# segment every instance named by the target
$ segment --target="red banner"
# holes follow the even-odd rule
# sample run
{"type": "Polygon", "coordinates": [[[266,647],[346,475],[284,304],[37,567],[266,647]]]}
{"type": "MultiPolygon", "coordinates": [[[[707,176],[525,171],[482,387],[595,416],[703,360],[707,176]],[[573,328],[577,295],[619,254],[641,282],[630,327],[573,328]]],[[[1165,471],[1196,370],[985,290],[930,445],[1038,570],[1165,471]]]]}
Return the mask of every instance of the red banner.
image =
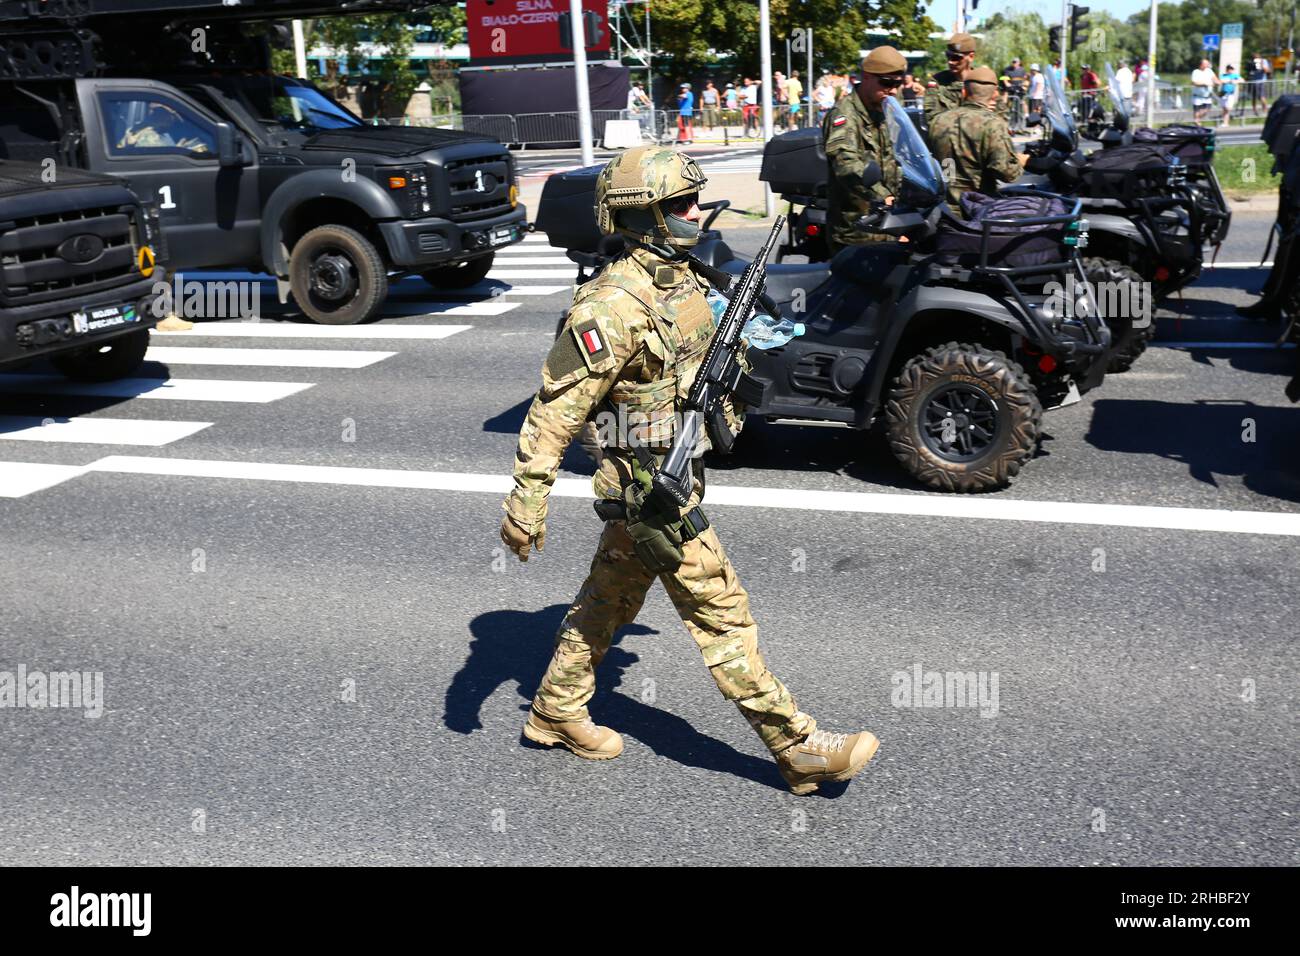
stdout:
{"type": "MultiPolygon", "coordinates": [[[[561,13],[567,21],[570,10],[569,0],[467,0],[466,12],[471,61],[494,60],[504,62],[550,56],[556,59],[569,59],[573,51],[562,44],[561,13]]],[[[586,50],[595,53],[608,53],[610,45],[606,0],[582,0],[586,15],[586,50]]]]}

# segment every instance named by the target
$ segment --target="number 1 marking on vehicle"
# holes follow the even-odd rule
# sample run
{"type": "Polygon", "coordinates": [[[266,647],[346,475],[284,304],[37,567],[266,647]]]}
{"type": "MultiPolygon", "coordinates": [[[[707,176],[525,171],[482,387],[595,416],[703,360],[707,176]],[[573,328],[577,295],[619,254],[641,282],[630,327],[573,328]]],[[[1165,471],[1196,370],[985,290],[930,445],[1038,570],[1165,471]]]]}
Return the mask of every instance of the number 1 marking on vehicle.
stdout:
{"type": "Polygon", "coordinates": [[[161,186],[158,191],[164,199],[160,208],[164,210],[170,210],[178,208],[177,204],[173,200],[171,186],[161,186]]]}

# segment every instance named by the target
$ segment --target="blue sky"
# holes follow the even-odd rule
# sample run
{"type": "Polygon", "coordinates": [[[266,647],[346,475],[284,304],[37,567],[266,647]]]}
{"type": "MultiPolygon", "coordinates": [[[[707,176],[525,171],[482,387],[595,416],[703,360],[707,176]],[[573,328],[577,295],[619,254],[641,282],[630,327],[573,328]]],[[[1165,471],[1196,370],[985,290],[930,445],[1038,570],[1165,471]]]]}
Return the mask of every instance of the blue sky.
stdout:
{"type": "MultiPolygon", "coordinates": [[[[997,12],[1010,10],[1037,11],[1047,23],[1058,22],[1061,14],[1061,0],[979,0],[979,6],[973,15],[987,17],[997,12]]],[[[1081,0],[1080,5],[1088,6],[1091,10],[1108,12],[1120,19],[1125,19],[1132,14],[1148,8],[1150,0],[1081,0]]],[[[956,0],[934,0],[928,4],[929,16],[944,30],[951,30],[956,14],[956,0]]]]}

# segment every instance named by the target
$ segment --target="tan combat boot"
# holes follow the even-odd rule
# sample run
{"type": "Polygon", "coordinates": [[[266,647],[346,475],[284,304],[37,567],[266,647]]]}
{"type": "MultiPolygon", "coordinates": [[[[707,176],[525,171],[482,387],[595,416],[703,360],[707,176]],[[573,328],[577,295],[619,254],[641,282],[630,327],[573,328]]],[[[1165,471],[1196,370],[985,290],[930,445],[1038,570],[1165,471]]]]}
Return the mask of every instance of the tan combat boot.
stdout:
{"type": "Polygon", "coordinates": [[[623,750],[623,740],[618,733],[609,728],[597,725],[589,718],[573,721],[556,721],[538,714],[535,710],[531,710],[523,731],[524,736],[534,742],[547,746],[563,745],[582,758],[596,760],[605,760],[617,757],[623,750]]]}
{"type": "Polygon", "coordinates": [[[776,756],[779,770],[793,793],[803,795],[814,792],[821,783],[827,781],[847,781],[865,766],[877,750],[880,741],[871,733],[864,731],[854,735],[840,734],[818,730],[798,744],[781,751],[776,756]]]}

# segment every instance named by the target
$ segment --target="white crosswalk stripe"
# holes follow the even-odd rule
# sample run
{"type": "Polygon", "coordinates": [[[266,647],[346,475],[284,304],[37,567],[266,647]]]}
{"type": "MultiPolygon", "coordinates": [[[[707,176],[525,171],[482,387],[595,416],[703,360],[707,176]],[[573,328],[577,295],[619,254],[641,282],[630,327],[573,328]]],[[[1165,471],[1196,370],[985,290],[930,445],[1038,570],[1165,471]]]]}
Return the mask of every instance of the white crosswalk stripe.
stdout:
{"type": "Polygon", "coordinates": [[[160,447],[190,436],[212,425],[208,422],[166,421],[155,420],[78,417],[61,419],[26,416],[0,416],[0,440],[143,446],[160,447]]]}
{"type": "Polygon", "coordinates": [[[504,279],[547,279],[556,280],[562,278],[568,278],[571,282],[577,273],[577,265],[570,262],[568,268],[510,269],[499,270],[495,269],[489,274],[489,278],[504,279]]]}
{"type": "MultiPolygon", "coordinates": [[[[473,328],[467,325],[370,324],[357,326],[323,326],[312,324],[266,321],[254,322],[217,322],[197,323],[192,330],[173,332],[153,332],[155,336],[169,340],[181,340],[197,337],[340,339],[439,340],[473,328]]],[[[327,366],[332,367],[355,367],[351,366],[327,366]]]]}
{"type": "Polygon", "coordinates": [[[495,260],[493,272],[502,267],[521,266],[530,267],[536,265],[553,265],[560,264],[572,267],[576,265],[566,256],[560,254],[555,256],[534,256],[526,258],[511,258],[499,257],[495,260]]]}
{"type": "Polygon", "coordinates": [[[0,393],[9,392],[24,394],[59,395],[262,404],[274,402],[314,387],[312,383],[277,382],[209,379],[143,378],[129,378],[106,382],[71,382],[59,376],[43,375],[10,374],[0,376],[0,393]]]}
{"type": "Polygon", "coordinates": [[[230,348],[178,347],[157,346],[149,348],[145,360],[172,365],[193,365],[318,368],[360,369],[377,363],[398,354],[387,351],[230,348]]]}

